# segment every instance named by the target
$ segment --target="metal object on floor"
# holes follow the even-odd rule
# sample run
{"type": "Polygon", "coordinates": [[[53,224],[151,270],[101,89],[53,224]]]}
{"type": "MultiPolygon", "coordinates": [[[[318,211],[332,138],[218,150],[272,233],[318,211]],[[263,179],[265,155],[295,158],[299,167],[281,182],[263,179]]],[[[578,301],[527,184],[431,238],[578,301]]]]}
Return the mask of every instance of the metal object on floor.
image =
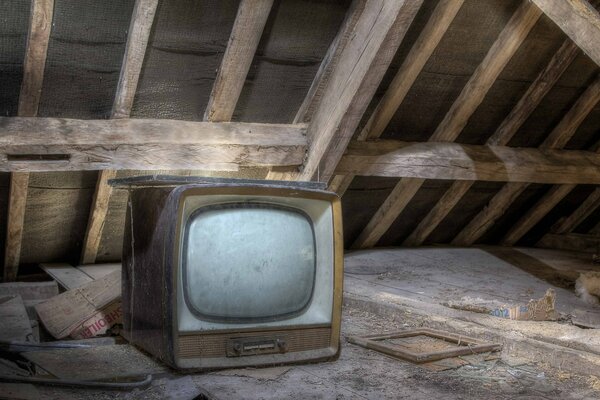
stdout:
{"type": "Polygon", "coordinates": [[[498,351],[502,348],[501,344],[484,342],[474,338],[426,328],[418,328],[420,329],[398,331],[385,334],[362,336],[350,336],[347,340],[351,343],[395,357],[416,363],[421,363],[439,360],[447,358],[462,356],[479,353],[498,351]],[[395,344],[381,343],[383,341],[404,338],[415,337],[418,336],[424,336],[438,339],[455,344],[459,347],[454,347],[437,351],[423,352],[415,352],[404,346],[395,344]]]}

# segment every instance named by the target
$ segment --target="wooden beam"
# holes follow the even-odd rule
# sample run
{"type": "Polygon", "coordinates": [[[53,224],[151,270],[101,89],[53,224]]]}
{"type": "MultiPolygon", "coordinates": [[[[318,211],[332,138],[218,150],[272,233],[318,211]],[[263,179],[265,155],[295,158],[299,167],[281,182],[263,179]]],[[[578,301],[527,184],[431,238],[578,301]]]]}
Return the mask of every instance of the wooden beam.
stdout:
{"type": "MultiPolygon", "coordinates": [[[[311,120],[323,96],[324,91],[333,71],[338,65],[342,52],[352,38],[355,27],[366,5],[366,0],[353,0],[347,12],[341,27],[336,36],[330,45],[313,80],[308,92],[295,116],[293,123],[305,123],[311,120]]],[[[300,173],[297,169],[292,171],[278,171],[274,169],[270,169],[265,179],[272,180],[298,180],[300,173]]]]}
{"type": "MultiPolygon", "coordinates": [[[[600,73],[593,83],[588,87],[549,135],[540,147],[546,149],[559,148],[565,145],[572,137],[579,126],[600,99],[600,73]]],[[[527,183],[522,183],[520,188],[514,185],[498,192],[490,202],[494,204],[495,210],[489,210],[489,206],[484,209],[473,219],[469,223],[455,239],[452,243],[462,245],[471,245],[493,225],[498,218],[500,218],[514,200],[521,193],[527,188],[527,183]]],[[[530,217],[522,220],[522,224],[536,224],[535,218],[530,217]]],[[[531,215],[537,218],[544,218],[541,213],[532,212],[531,215]]],[[[523,228],[517,226],[513,229],[517,232],[521,231],[523,228]]],[[[569,193],[564,191],[559,191],[556,193],[569,193]]],[[[552,199],[556,200],[556,194],[552,199]]]]}
{"type": "Polygon", "coordinates": [[[472,244],[480,238],[506,211],[512,202],[521,195],[523,191],[528,187],[525,184],[512,182],[505,185],[499,191],[490,201],[459,233],[451,242],[454,245],[464,246],[472,244]]]}
{"type": "Polygon", "coordinates": [[[128,37],[119,78],[115,97],[111,114],[111,118],[129,118],[132,109],[140,75],[153,22],[158,3],[158,0],[136,0],[131,18],[128,37]]]}
{"type": "Polygon", "coordinates": [[[404,36],[421,5],[423,0],[369,0],[356,25],[352,38],[341,54],[340,59],[330,78],[320,103],[309,125],[309,152],[299,179],[329,181],[341,156],[354,133],[366,109],[404,36]]]}
{"type": "Polygon", "coordinates": [[[595,79],[578,99],[572,107],[542,144],[540,147],[547,148],[561,148],[565,146],[573,136],[581,124],[600,100],[600,72],[595,79]]]}
{"type": "MultiPolygon", "coordinates": [[[[541,72],[495,132],[487,141],[487,145],[507,145],[514,135],[527,119],[575,58],[578,53],[578,46],[569,39],[566,39],[545,68],[541,72]]],[[[409,246],[417,246],[423,243],[427,238],[461,200],[471,187],[474,182],[459,181],[452,184],[442,198],[419,224],[413,233],[407,238],[403,244],[409,246]]]]}
{"type": "Polygon", "coordinates": [[[600,13],[586,0],[565,0],[561,1],[551,0],[534,0],[532,1],[570,37],[597,65],[600,65],[600,13]]]}
{"type": "Polygon", "coordinates": [[[580,234],[573,233],[563,234],[556,234],[548,233],[536,244],[536,247],[564,250],[575,251],[594,254],[598,254],[600,251],[600,235],[580,234]]]}
{"type": "Polygon", "coordinates": [[[458,136],[482,101],[489,90],[506,65],[521,45],[541,15],[541,10],[525,0],[515,12],[488,52],[486,56],[467,83],[432,136],[431,141],[454,141],[458,136]]]}
{"type": "Polygon", "coordinates": [[[31,9],[30,23],[23,69],[23,78],[20,91],[18,109],[18,116],[31,117],[37,116],[38,108],[41,95],[48,46],[53,16],[54,4],[54,0],[32,0],[31,9]]]}
{"type": "MultiPolygon", "coordinates": [[[[365,140],[379,138],[391,120],[426,63],[442,38],[464,2],[464,0],[441,0],[436,7],[399,69],[384,95],[369,118],[365,126],[357,136],[357,140],[365,140]]],[[[329,188],[342,196],[353,180],[354,175],[338,175],[333,178],[329,188]]]]}
{"type": "Polygon", "coordinates": [[[17,277],[20,258],[22,238],[23,231],[27,196],[28,192],[29,173],[11,173],[8,210],[7,231],[4,270],[4,281],[14,281],[17,277]]]}
{"type": "MultiPolygon", "coordinates": [[[[600,100],[600,73],[596,79],[580,97],[575,104],[548,137],[541,146],[543,148],[559,148],[564,147],[593,108],[600,100]]],[[[558,186],[553,187],[550,192],[534,205],[510,230],[503,239],[503,245],[513,245],[519,240],[544,217],[565,197],[570,193],[574,186],[568,185],[558,186]]]]}
{"type": "Polygon", "coordinates": [[[394,188],[390,195],[386,199],[380,208],[376,212],[367,225],[362,231],[352,245],[352,248],[357,249],[369,247],[373,247],[385,233],[400,213],[398,210],[403,210],[406,205],[402,200],[411,199],[425,181],[422,179],[416,179],[402,178],[398,184],[394,188]],[[406,194],[412,194],[408,197],[406,194]]]}
{"type": "Polygon", "coordinates": [[[415,230],[404,240],[403,245],[406,246],[417,246],[421,245],[445,217],[456,205],[473,184],[473,181],[464,180],[464,181],[455,181],[450,188],[446,191],[442,197],[421,221],[415,230]]]}
{"type": "Polygon", "coordinates": [[[84,249],[81,256],[80,264],[94,264],[96,260],[97,255],[100,245],[101,238],[112,192],[112,187],[108,184],[108,180],[116,178],[117,174],[117,170],[105,170],[100,173],[97,181],[94,196],[90,210],[87,227],[84,239],[84,249]]]}
{"type": "Polygon", "coordinates": [[[520,239],[558,204],[563,199],[574,189],[576,185],[555,185],[539,200],[535,204],[529,211],[519,219],[515,225],[513,225],[503,239],[501,244],[508,246],[512,246],[520,239]]]}
{"type": "MultiPolygon", "coordinates": [[[[47,51],[53,18],[54,0],[33,0],[31,4],[31,14],[24,63],[24,73],[21,85],[18,108],[18,115],[25,117],[35,117],[37,114],[41,95],[47,51]]],[[[8,207],[7,236],[5,246],[4,281],[14,281],[18,273],[19,262],[28,188],[29,176],[27,172],[16,174],[11,174],[8,207]]]]}
{"type": "Polygon", "coordinates": [[[238,8],[237,14],[227,47],[215,80],[204,117],[204,121],[219,122],[230,121],[255,54],[274,0],[242,0],[238,8]]]}
{"type": "Polygon", "coordinates": [[[338,65],[342,52],[346,47],[352,38],[354,30],[362,13],[364,11],[367,0],[353,0],[346,14],[339,31],[329,47],[312,82],[311,86],[300,107],[295,116],[293,123],[306,123],[310,121],[323,96],[323,93],[333,71],[338,65]]]}
{"type": "MultiPolygon", "coordinates": [[[[515,12],[465,86],[430,139],[432,141],[446,141],[451,142],[456,139],[489,90],[501,72],[534,26],[541,14],[540,10],[528,2],[523,2],[515,12]]],[[[390,207],[388,209],[398,214],[389,216],[385,220],[393,221],[403,211],[403,207],[390,207]]],[[[415,193],[406,192],[406,196],[412,196],[406,200],[399,195],[396,200],[404,206],[408,205],[415,193]]]]}
{"type": "Polygon", "coordinates": [[[374,142],[351,142],[337,169],[339,173],[352,173],[364,176],[376,176],[452,180],[516,182],[556,184],[600,184],[600,154],[587,151],[560,150],[529,148],[515,148],[503,146],[468,145],[444,142],[404,142],[393,140],[382,140],[374,142]]]}
{"type": "Polygon", "coordinates": [[[306,148],[306,125],[243,123],[218,123],[152,119],[76,120],[72,119],[0,117],[0,171],[58,171],[112,169],[185,169],[238,170],[238,166],[293,166],[301,164],[306,148]]]}
{"type": "MultiPolygon", "coordinates": [[[[158,4],[158,0],[136,0],[130,22],[129,31],[115,96],[111,113],[111,118],[116,119],[130,117],[148,43],[158,4]]],[[[105,217],[108,211],[108,206],[112,192],[112,187],[105,184],[109,179],[116,177],[116,171],[102,170],[98,174],[96,189],[92,202],[83,246],[81,259],[94,263],[100,241],[100,237],[105,217]]]]}
{"type": "Polygon", "coordinates": [[[596,188],[576,210],[572,214],[556,223],[552,228],[552,232],[557,234],[570,233],[600,206],[600,188],[596,188]]]}
{"type": "Polygon", "coordinates": [[[576,57],[579,52],[576,44],[569,39],[566,39],[547,65],[538,75],[535,80],[501,124],[492,136],[488,139],[487,144],[492,145],[507,145],[519,129],[541,102],[542,100],[566,70],[576,57]]]}

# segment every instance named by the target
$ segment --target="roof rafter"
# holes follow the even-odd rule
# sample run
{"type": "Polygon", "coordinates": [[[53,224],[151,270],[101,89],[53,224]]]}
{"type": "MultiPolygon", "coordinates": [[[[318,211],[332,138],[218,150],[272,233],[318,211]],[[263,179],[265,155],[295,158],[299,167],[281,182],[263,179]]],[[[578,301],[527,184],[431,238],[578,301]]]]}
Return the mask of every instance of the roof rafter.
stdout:
{"type": "MultiPolygon", "coordinates": [[[[514,135],[527,119],[575,58],[578,53],[578,46],[569,39],[566,39],[547,65],[540,73],[495,132],[487,141],[487,145],[507,145],[514,135]]],[[[402,243],[407,246],[417,246],[422,244],[466,194],[475,182],[454,182],[432,209],[421,221],[417,227],[402,243]]]]}
{"type": "Polygon", "coordinates": [[[217,122],[226,122],[231,120],[233,114],[259,43],[273,4],[273,0],[241,0],[226,50],[216,77],[204,116],[204,121],[217,122]]]}
{"type": "Polygon", "coordinates": [[[421,5],[423,0],[368,0],[355,28],[352,39],[341,53],[339,61],[330,78],[318,107],[314,114],[309,126],[309,148],[308,155],[299,179],[329,181],[347,145],[354,133],[366,109],[401,42],[421,5]]]}
{"type": "MultiPolygon", "coordinates": [[[[504,213],[516,198],[529,186],[523,183],[518,184],[506,185],[494,196],[489,205],[482,210],[455,238],[451,243],[459,245],[471,245],[482,236],[504,213]]],[[[596,79],[581,96],[553,130],[540,147],[545,148],[562,148],[571,138],[579,126],[600,98],[600,74],[596,79]]],[[[535,223],[535,218],[542,214],[532,213],[534,219],[524,216],[522,222],[517,223],[513,229],[521,231],[522,227],[535,223]]],[[[558,194],[563,193],[568,189],[564,188],[562,192],[551,191],[548,198],[549,202],[560,201],[558,194]]]]}
{"type": "Polygon", "coordinates": [[[467,181],[482,180],[489,181],[558,184],[600,184],[600,155],[591,151],[560,150],[529,148],[516,148],[504,146],[469,145],[444,142],[405,142],[394,140],[381,140],[374,142],[351,142],[346,153],[338,165],[338,172],[358,174],[362,176],[376,176],[467,181]]]}
{"type": "Polygon", "coordinates": [[[560,234],[565,233],[570,233],[600,206],[600,188],[596,188],[576,210],[572,214],[556,223],[552,228],[552,232],[560,234]]]}
{"type": "MultiPolygon", "coordinates": [[[[588,88],[573,107],[571,112],[559,123],[558,129],[563,129],[567,132],[571,132],[569,136],[564,135],[560,135],[558,130],[554,130],[548,138],[548,143],[543,144],[542,147],[551,148],[557,148],[564,147],[575,133],[577,129],[594,107],[600,100],[600,73],[597,78],[588,88]]],[[[503,245],[513,245],[519,240],[544,217],[563,199],[574,189],[575,185],[562,185],[553,187],[511,228],[502,241],[503,245]]]]}
{"type": "MultiPolygon", "coordinates": [[[[523,2],[515,12],[465,86],[431,137],[429,141],[454,141],[458,136],[486,95],[501,72],[527,36],[541,15],[541,11],[529,2],[523,2]]],[[[366,230],[371,226],[377,226],[379,231],[385,233],[395,220],[402,212],[416,193],[416,191],[406,191],[405,196],[400,195],[395,198],[398,204],[403,204],[403,207],[388,207],[388,213],[377,212],[362,233],[358,237],[353,246],[359,248],[371,247],[375,245],[381,236],[374,235],[366,230]]],[[[420,187],[424,183],[424,179],[420,179],[413,184],[420,187]]],[[[405,185],[404,178],[396,185],[405,185]]],[[[397,193],[396,189],[392,193],[397,193]]],[[[388,203],[387,199],[384,204],[388,203]]]]}
{"type": "Polygon", "coordinates": [[[565,0],[561,1],[551,0],[531,0],[568,35],[596,64],[600,66],[600,13],[586,0],[565,0]]]}
{"type": "MultiPolygon", "coordinates": [[[[158,0],[136,0],[131,18],[128,37],[111,115],[111,118],[129,118],[132,108],[145,55],[158,3],[158,0]]],[[[116,170],[101,170],[98,176],[95,194],[92,203],[81,255],[81,262],[85,264],[94,262],[99,248],[102,231],[108,210],[108,206],[113,189],[105,183],[116,176],[116,170]]]]}
{"type": "MultiPolygon", "coordinates": [[[[293,123],[309,122],[319,104],[328,81],[329,81],[332,71],[336,68],[343,50],[351,39],[354,30],[359,18],[364,10],[367,0],[353,0],[341,26],[336,36],[330,45],[311,84],[310,88],[294,118],[293,123]]],[[[300,173],[298,170],[290,171],[279,171],[272,169],[267,174],[266,179],[271,180],[297,180],[300,173]]]]}
{"type": "MultiPolygon", "coordinates": [[[[31,6],[31,12],[28,36],[24,64],[24,73],[19,97],[18,116],[33,117],[37,115],[41,93],[48,46],[52,23],[54,7],[54,0],[33,0],[31,6]]],[[[20,256],[29,180],[29,172],[11,173],[8,209],[7,232],[5,247],[4,272],[4,281],[12,281],[17,278],[20,256]]]]}
{"type": "MultiPolygon", "coordinates": [[[[399,69],[387,90],[356,139],[361,140],[375,139],[381,136],[418,76],[462,6],[465,0],[441,0],[438,4],[399,69]]],[[[336,175],[328,187],[342,196],[352,182],[354,175],[336,175]]]]}

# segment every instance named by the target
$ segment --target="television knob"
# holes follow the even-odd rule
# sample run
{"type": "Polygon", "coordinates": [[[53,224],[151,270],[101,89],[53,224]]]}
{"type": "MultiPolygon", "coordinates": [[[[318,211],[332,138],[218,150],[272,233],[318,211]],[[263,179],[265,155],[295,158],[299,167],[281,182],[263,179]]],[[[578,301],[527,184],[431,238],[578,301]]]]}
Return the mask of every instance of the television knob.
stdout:
{"type": "Polygon", "coordinates": [[[233,349],[235,353],[240,354],[241,354],[242,350],[242,344],[240,343],[236,343],[233,345],[233,349]]]}
{"type": "Polygon", "coordinates": [[[288,350],[288,346],[287,341],[279,339],[281,340],[277,340],[277,345],[281,352],[285,352],[288,350]]]}

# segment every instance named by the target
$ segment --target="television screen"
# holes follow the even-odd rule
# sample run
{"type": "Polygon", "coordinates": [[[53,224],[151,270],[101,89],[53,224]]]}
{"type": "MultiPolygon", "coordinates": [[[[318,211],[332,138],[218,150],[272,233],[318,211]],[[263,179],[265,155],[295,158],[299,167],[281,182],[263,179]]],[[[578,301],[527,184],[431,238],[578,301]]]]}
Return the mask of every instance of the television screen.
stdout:
{"type": "Polygon", "coordinates": [[[308,215],[299,209],[274,204],[256,203],[226,203],[201,207],[190,216],[185,227],[182,273],[185,300],[191,312],[205,320],[225,323],[271,321],[290,317],[301,312],[309,305],[314,288],[316,265],[316,252],[315,237],[312,222],[308,215]]]}

